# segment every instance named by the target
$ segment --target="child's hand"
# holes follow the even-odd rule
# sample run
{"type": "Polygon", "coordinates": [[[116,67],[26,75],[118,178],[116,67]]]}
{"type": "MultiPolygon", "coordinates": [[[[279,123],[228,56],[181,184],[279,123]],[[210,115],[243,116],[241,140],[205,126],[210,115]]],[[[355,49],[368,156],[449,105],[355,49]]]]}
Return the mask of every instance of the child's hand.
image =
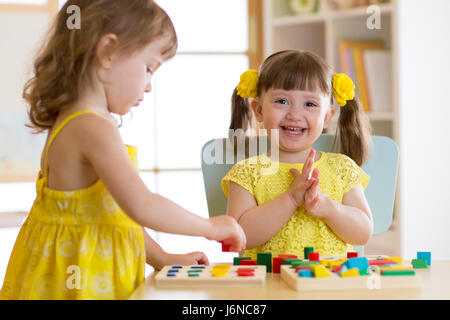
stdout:
{"type": "Polygon", "coordinates": [[[294,203],[297,207],[301,206],[304,202],[304,198],[306,190],[312,185],[311,175],[311,171],[314,163],[315,154],[315,150],[313,148],[309,154],[302,169],[302,173],[300,175],[299,171],[293,168],[289,170],[294,176],[294,181],[291,187],[288,191],[290,196],[294,203]]]}
{"type": "Polygon", "coordinates": [[[224,215],[220,215],[209,219],[211,226],[212,231],[211,236],[207,237],[207,239],[212,240],[221,241],[226,240],[232,243],[231,244],[230,251],[239,252],[245,248],[246,244],[246,237],[244,232],[240,225],[236,221],[235,219],[229,216],[224,215]]]}
{"type": "Polygon", "coordinates": [[[209,265],[209,261],[207,257],[203,252],[195,251],[196,252],[192,252],[185,254],[167,254],[166,261],[166,265],[172,265],[176,264],[185,265],[196,265],[198,264],[209,265]]]}
{"type": "Polygon", "coordinates": [[[330,206],[330,201],[331,199],[321,192],[318,186],[319,182],[319,171],[316,167],[313,172],[311,177],[312,183],[310,187],[306,190],[305,197],[305,206],[307,211],[312,215],[320,218],[324,218],[328,216],[328,215],[332,209],[330,206]]]}

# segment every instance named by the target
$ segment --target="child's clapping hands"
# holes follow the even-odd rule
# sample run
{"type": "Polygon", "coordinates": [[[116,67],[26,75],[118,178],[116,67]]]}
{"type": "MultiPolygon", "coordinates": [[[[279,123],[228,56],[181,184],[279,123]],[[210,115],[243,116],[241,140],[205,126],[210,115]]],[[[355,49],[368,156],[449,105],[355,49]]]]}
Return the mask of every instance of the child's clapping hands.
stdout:
{"type": "Polygon", "coordinates": [[[319,182],[319,168],[312,169],[315,157],[315,151],[313,148],[309,154],[301,173],[297,170],[293,168],[289,171],[294,175],[294,181],[289,191],[292,199],[296,205],[298,207],[305,203],[306,210],[312,215],[321,218],[325,218],[331,210],[332,199],[322,193],[318,186],[319,182]]]}

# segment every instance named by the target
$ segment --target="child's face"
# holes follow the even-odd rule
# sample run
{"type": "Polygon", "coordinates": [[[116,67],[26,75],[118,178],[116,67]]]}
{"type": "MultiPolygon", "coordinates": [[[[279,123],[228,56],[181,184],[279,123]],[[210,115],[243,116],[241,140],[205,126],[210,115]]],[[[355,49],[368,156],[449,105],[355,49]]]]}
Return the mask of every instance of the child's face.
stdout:
{"type": "Polygon", "coordinates": [[[319,91],[284,90],[280,89],[270,89],[263,93],[259,99],[255,99],[252,103],[252,107],[256,117],[259,122],[263,122],[264,128],[268,130],[268,135],[272,134],[269,129],[279,129],[279,145],[280,151],[293,152],[299,152],[311,148],[316,140],[322,133],[323,129],[327,127],[335,111],[330,105],[330,97],[319,91]]]}
{"type": "Polygon", "coordinates": [[[128,113],[132,106],[137,107],[144,97],[144,92],[150,92],[152,88],[151,83],[152,75],[166,59],[161,54],[163,48],[167,43],[167,38],[163,37],[155,41],[151,42],[142,49],[135,52],[128,56],[117,54],[112,56],[111,67],[103,73],[105,91],[107,99],[109,111],[121,115],[128,113]]]}

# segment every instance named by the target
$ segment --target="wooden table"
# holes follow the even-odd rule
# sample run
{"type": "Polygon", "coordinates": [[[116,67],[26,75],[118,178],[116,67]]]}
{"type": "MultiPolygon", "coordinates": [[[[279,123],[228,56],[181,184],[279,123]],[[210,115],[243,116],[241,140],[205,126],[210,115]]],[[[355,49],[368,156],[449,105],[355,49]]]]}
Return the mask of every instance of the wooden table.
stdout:
{"type": "Polygon", "coordinates": [[[287,285],[281,278],[279,274],[268,273],[265,286],[261,287],[191,288],[167,288],[155,287],[154,279],[157,272],[152,272],[130,297],[131,300],[227,300],[231,299],[236,300],[279,300],[328,299],[376,299],[443,299],[450,300],[450,261],[433,261],[431,266],[427,269],[415,269],[417,274],[422,277],[422,289],[418,290],[378,290],[356,291],[332,291],[298,292],[290,289],[287,285]]]}

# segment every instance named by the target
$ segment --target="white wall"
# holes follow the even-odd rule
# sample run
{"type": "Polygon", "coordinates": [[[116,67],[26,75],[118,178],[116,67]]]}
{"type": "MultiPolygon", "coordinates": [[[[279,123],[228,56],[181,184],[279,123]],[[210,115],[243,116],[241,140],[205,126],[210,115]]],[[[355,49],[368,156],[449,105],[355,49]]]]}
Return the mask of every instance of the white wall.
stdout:
{"type": "Polygon", "coordinates": [[[401,200],[402,256],[407,259],[415,258],[417,251],[432,251],[432,259],[450,259],[450,0],[398,0],[398,21],[399,31],[398,35],[399,63],[400,176],[401,200]]]}

